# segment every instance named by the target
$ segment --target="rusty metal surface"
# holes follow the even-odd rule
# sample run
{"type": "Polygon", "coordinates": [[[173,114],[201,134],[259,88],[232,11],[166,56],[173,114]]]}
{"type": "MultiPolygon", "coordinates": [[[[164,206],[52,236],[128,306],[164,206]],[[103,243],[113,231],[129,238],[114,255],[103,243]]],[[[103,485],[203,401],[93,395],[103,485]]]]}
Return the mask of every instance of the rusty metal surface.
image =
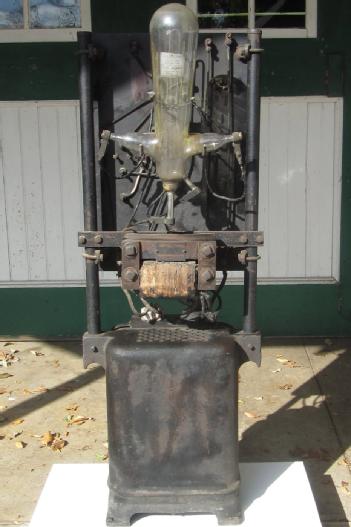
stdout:
{"type": "Polygon", "coordinates": [[[198,290],[211,290],[215,289],[216,285],[216,241],[207,241],[203,242],[198,242],[198,290]]]}
{"type": "Polygon", "coordinates": [[[185,298],[192,294],[195,290],[195,262],[158,262],[148,261],[143,263],[140,272],[140,292],[145,296],[153,298],[159,297],[168,298],[185,298]]]}
{"type": "Polygon", "coordinates": [[[167,238],[176,240],[176,238],[181,236],[183,240],[195,241],[208,240],[215,240],[219,243],[229,247],[253,247],[262,246],[264,242],[264,236],[262,231],[208,231],[202,232],[196,231],[193,233],[169,233],[169,234],[153,232],[143,232],[109,231],[83,231],[78,233],[78,243],[79,247],[99,248],[103,247],[118,248],[122,246],[122,240],[127,238],[132,240],[134,239],[153,240],[165,241],[167,238]],[[98,243],[96,239],[97,234],[102,237],[102,241],[98,243]]]}
{"type": "Polygon", "coordinates": [[[125,329],[118,330],[114,339],[109,340],[106,351],[107,398],[109,430],[110,469],[109,475],[110,497],[109,517],[113,526],[113,518],[151,511],[155,513],[206,512],[237,519],[240,515],[238,500],[239,479],[237,441],[237,376],[241,357],[230,335],[209,330],[198,330],[177,326],[173,328],[125,329]]]}

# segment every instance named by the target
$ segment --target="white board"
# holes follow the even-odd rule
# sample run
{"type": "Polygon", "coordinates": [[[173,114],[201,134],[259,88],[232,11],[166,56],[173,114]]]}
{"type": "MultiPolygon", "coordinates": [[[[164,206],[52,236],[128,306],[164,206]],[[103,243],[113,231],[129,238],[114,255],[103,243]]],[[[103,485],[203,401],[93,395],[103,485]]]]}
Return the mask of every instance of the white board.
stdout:
{"type": "MultiPolygon", "coordinates": [[[[242,527],[302,527],[322,527],[304,466],[302,462],[274,462],[272,463],[244,463],[240,465],[241,479],[241,499],[244,516],[242,527]]],[[[107,480],[108,464],[63,464],[53,466],[46,482],[30,523],[30,527],[60,527],[64,526],[75,527],[105,527],[108,495],[107,480]]],[[[137,527],[214,527],[218,524],[214,515],[150,515],[140,519],[133,524],[137,527]]]]}
{"type": "MultiPolygon", "coordinates": [[[[0,135],[1,149],[0,172],[0,242],[2,253],[0,260],[0,287],[17,286],[84,285],[84,263],[77,245],[77,233],[83,226],[82,193],[78,101],[26,101],[22,102],[0,102],[0,135]]],[[[342,127],[343,99],[322,97],[274,97],[262,99],[259,220],[261,229],[265,231],[265,246],[259,251],[262,257],[258,266],[260,280],[272,281],[334,281],[339,279],[341,187],[342,127]]],[[[102,281],[116,283],[114,273],[102,273],[102,281]]]]}

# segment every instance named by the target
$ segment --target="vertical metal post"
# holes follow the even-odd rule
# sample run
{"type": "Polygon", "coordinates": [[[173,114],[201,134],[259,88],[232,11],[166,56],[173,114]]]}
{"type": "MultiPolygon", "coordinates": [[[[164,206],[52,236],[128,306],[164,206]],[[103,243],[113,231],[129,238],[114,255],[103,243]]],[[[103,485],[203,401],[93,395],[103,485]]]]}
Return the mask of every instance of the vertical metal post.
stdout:
{"type": "MultiPolygon", "coordinates": [[[[93,231],[97,229],[97,211],[96,190],[95,167],[94,125],[93,120],[93,100],[91,66],[91,60],[88,53],[91,42],[91,32],[78,32],[78,44],[80,60],[79,85],[80,101],[81,150],[82,162],[83,193],[84,215],[84,229],[88,231],[93,231]]],[[[87,320],[87,332],[93,334],[100,332],[100,306],[99,283],[99,268],[95,261],[96,260],[86,259],[86,298],[87,320]]],[[[94,249],[87,249],[86,251],[89,255],[94,256],[94,249]]]]}
{"type": "MultiPolygon", "coordinates": [[[[247,167],[245,210],[246,216],[245,222],[246,230],[257,230],[258,226],[258,183],[259,161],[260,105],[260,66],[261,58],[259,52],[254,51],[251,55],[248,65],[248,116],[247,149],[246,155],[247,167]]],[[[248,248],[248,255],[249,259],[244,274],[244,315],[243,328],[245,332],[255,332],[257,328],[256,325],[256,299],[257,277],[257,248],[248,248]]],[[[261,47],[261,31],[257,29],[253,29],[255,18],[254,0],[249,0],[249,26],[248,37],[252,50],[259,50],[261,47]]]]}

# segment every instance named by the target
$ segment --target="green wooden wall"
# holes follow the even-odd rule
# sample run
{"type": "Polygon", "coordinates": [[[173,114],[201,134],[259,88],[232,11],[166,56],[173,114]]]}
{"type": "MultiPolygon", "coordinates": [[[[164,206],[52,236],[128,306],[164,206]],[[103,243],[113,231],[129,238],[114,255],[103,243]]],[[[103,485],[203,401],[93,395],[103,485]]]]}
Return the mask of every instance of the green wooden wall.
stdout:
{"type": "MultiPolygon", "coordinates": [[[[265,52],[263,57],[262,96],[291,96],[314,95],[344,96],[343,176],[341,242],[341,279],[339,284],[261,285],[258,290],[258,322],[265,335],[351,335],[351,74],[351,52],[349,44],[349,21],[351,17],[351,4],[349,0],[318,0],[318,39],[268,39],[264,41],[265,52]]],[[[0,100],[77,99],[77,62],[75,43],[35,43],[29,44],[0,44],[0,100]]],[[[77,335],[83,332],[85,324],[84,288],[12,288],[0,290],[0,335],[34,335],[38,336],[77,335]]],[[[148,22],[155,9],[165,2],[153,0],[143,1],[92,0],[93,31],[119,32],[147,31],[148,22]]],[[[103,324],[105,328],[128,318],[129,310],[119,289],[108,287],[102,289],[103,324]]],[[[222,319],[241,327],[242,286],[227,286],[223,293],[222,319]]]]}

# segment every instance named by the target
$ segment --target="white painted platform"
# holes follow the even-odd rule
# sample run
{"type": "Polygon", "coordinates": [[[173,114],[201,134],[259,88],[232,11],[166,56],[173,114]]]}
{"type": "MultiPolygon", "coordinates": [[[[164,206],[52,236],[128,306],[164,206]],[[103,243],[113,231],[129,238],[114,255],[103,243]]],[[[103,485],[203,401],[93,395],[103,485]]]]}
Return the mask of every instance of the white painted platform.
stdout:
{"type": "MultiPolygon", "coordinates": [[[[322,527],[308,479],[302,462],[277,462],[273,463],[241,463],[241,497],[245,518],[241,527],[322,527]]],[[[44,487],[29,527],[105,527],[108,491],[107,484],[108,464],[62,464],[53,466],[44,487]]],[[[169,516],[157,515],[143,517],[133,524],[138,527],[216,527],[217,523],[215,516],[207,515],[169,516]]]]}

